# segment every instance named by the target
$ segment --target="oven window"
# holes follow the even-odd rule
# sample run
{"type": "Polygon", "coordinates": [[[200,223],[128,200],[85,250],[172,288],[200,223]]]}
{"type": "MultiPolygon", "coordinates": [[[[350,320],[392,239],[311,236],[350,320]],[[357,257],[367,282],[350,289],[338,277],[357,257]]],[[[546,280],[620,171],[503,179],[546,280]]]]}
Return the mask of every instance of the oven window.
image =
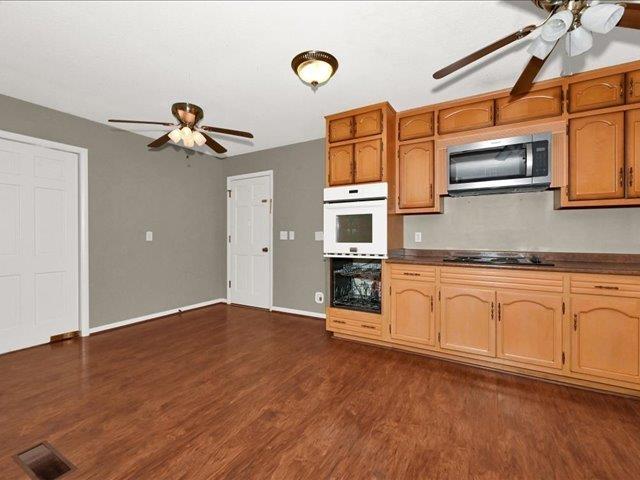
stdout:
{"type": "Polygon", "coordinates": [[[517,178],[523,178],[527,176],[526,167],[526,150],[523,144],[518,145],[512,145],[479,151],[463,152],[450,155],[450,183],[453,184],[480,181],[486,181],[517,178]]]}
{"type": "Polygon", "coordinates": [[[372,243],[372,214],[353,214],[351,215],[337,215],[336,220],[336,241],[339,243],[372,243]]]}

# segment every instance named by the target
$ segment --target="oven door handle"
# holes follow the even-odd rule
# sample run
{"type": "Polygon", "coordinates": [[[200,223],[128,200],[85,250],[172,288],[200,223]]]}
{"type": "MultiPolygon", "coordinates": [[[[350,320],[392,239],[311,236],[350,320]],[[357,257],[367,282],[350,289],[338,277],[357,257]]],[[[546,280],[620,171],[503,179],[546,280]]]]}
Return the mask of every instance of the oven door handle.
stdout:
{"type": "Polygon", "coordinates": [[[525,144],[526,154],[526,177],[528,178],[532,177],[533,163],[533,152],[532,143],[528,142],[525,144]]]}

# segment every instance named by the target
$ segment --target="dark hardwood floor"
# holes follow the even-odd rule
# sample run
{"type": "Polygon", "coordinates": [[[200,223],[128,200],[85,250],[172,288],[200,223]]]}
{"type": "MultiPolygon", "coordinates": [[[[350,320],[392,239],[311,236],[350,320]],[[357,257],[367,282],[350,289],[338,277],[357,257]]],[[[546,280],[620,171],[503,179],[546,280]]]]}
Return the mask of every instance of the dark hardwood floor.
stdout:
{"type": "Polygon", "coordinates": [[[473,368],[429,358],[332,339],[325,334],[323,321],[238,307],[220,305],[60,344],[44,346],[0,356],[0,479],[27,478],[10,456],[46,439],[78,467],[67,479],[301,479],[431,479],[440,478],[463,479],[640,479],[640,401],[586,391],[473,368]]]}

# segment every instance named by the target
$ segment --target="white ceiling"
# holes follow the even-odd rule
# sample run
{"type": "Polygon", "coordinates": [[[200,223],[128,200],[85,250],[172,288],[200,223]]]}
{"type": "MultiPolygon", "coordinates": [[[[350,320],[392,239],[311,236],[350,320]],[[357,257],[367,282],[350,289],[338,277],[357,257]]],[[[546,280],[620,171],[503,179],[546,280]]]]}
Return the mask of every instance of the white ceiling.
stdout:
{"type": "MultiPolygon", "coordinates": [[[[112,117],[171,121],[169,109],[174,101],[189,101],[205,108],[205,124],[252,131],[256,136],[252,143],[224,136],[217,137],[233,155],[319,138],[324,135],[323,115],[385,100],[399,110],[511,86],[528,60],[526,39],[446,79],[437,81],[430,77],[435,70],[523,26],[540,21],[544,16],[529,1],[317,2],[13,2],[0,2],[0,93],[100,122],[112,117]],[[308,49],[329,50],[341,62],[336,76],[315,93],[299,81],[289,66],[293,55],[308,49]]],[[[640,31],[617,28],[606,37],[598,36],[592,52],[571,62],[570,69],[577,71],[639,59],[640,31]]],[[[556,54],[539,78],[558,76],[561,72],[561,57],[556,54]]],[[[125,128],[153,138],[164,131],[136,125],[125,128]]]]}

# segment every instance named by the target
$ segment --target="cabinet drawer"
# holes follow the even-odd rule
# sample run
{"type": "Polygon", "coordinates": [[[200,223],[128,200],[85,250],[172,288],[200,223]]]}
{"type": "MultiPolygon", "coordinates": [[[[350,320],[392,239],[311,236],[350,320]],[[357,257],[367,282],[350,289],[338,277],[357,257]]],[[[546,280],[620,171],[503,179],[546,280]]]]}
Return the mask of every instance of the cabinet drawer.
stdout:
{"type": "Polygon", "coordinates": [[[434,132],[433,119],[433,112],[428,112],[424,113],[421,113],[400,118],[398,126],[399,130],[398,134],[400,141],[408,140],[432,136],[434,132]]]}
{"type": "Polygon", "coordinates": [[[328,130],[329,142],[335,142],[347,140],[353,138],[354,134],[354,121],[353,117],[345,117],[329,121],[328,130]]]}
{"type": "Polygon", "coordinates": [[[355,116],[355,137],[359,138],[362,137],[379,134],[382,132],[382,111],[378,109],[372,111],[360,114],[355,116]]]}
{"type": "Polygon", "coordinates": [[[569,110],[571,113],[594,109],[614,106],[623,104],[625,100],[624,78],[624,74],[618,74],[591,80],[575,83],[569,85],[569,110]]]}
{"type": "Polygon", "coordinates": [[[635,103],[640,102],[640,70],[635,71],[627,73],[627,80],[626,99],[627,103],[635,103]]]}
{"type": "Polygon", "coordinates": [[[612,296],[630,296],[640,298],[640,278],[636,277],[612,275],[589,275],[577,274],[571,276],[570,282],[571,294],[594,294],[612,296]]]}
{"type": "Polygon", "coordinates": [[[342,333],[367,336],[372,337],[381,337],[381,330],[382,332],[381,324],[377,323],[371,323],[353,318],[347,318],[330,316],[327,320],[327,329],[333,331],[337,331],[342,333]]]}
{"type": "Polygon", "coordinates": [[[499,125],[512,123],[547,117],[558,116],[562,114],[562,88],[559,86],[551,88],[532,92],[516,98],[508,97],[500,98],[496,100],[496,124],[499,125]]]}
{"type": "Polygon", "coordinates": [[[412,280],[435,281],[436,273],[435,267],[418,265],[391,265],[391,275],[392,279],[405,280],[412,280]]]}
{"type": "Polygon", "coordinates": [[[439,133],[443,134],[493,126],[494,122],[494,100],[487,100],[479,102],[444,109],[439,111],[439,133]]]}

